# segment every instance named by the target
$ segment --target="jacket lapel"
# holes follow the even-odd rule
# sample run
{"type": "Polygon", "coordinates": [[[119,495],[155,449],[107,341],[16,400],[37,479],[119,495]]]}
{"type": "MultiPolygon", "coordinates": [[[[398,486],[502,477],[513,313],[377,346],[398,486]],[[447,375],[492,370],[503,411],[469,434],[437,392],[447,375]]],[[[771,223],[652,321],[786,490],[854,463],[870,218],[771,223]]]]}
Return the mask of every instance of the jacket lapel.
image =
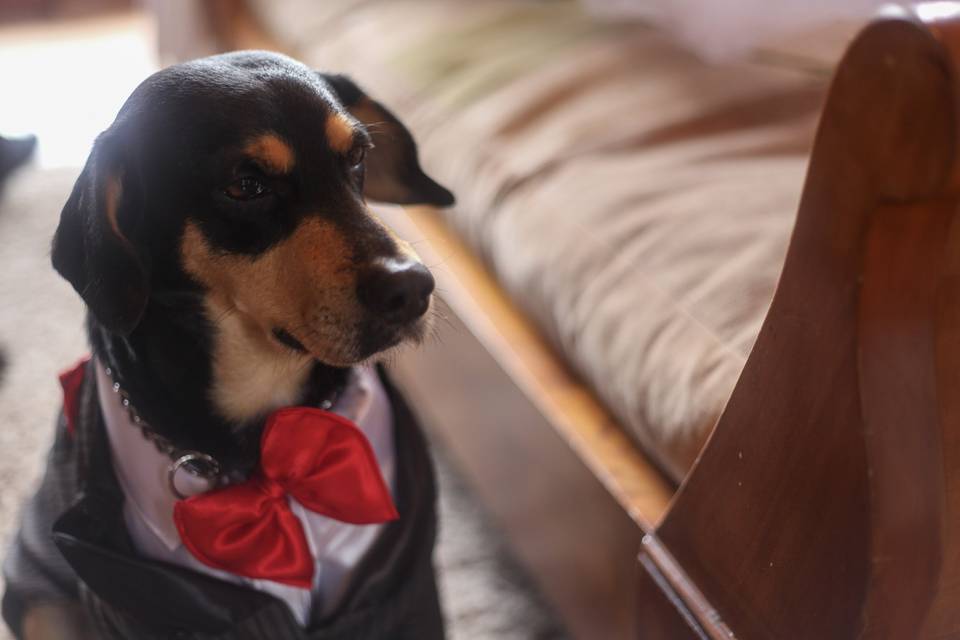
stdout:
{"type": "Polygon", "coordinates": [[[95,377],[89,369],[83,384],[76,433],[83,472],[81,498],[55,522],[53,529],[54,542],[78,576],[99,599],[147,625],[158,628],[185,629],[214,634],[222,632],[270,607],[278,607],[293,626],[298,626],[284,603],[271,595],[172,565],[142,557],[135,552],[123,519],[123,495],[115,477],[97,400],[95,377]]]}

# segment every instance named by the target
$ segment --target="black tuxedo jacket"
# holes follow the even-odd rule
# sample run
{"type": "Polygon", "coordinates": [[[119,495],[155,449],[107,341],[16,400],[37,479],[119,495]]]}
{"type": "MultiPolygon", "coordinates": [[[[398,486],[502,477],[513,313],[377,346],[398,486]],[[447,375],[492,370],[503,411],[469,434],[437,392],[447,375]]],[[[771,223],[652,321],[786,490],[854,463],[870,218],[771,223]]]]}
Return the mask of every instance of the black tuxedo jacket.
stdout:
{"type": "Polygon", "coordinates": [[[21,637],[24,613],[35,605],[81,603],[95,638],[148,640],[164,638],[271,640],[331,639],[435,640],[444,636],[432,562],[436,525],[436,491],[432,464],[418,424],[401,397],[380,372],[394,408],[398,468],[396,504],[401,518],[388,524],[360,564],[337,611],[322,619],[316,615],[306,630],[298,625],[285,603],[268,594],[207,576],[184,568],[138,556],[127,533],[122,514],[123,496],[114,474],[96,394],[96,376],[89,368],[82,388],[77,431],[69,434],[62,414],[42,485],[24,509],[22,524],[3,564],[7,588],[2,603],[3,617],[17,637],[21,637]]]}

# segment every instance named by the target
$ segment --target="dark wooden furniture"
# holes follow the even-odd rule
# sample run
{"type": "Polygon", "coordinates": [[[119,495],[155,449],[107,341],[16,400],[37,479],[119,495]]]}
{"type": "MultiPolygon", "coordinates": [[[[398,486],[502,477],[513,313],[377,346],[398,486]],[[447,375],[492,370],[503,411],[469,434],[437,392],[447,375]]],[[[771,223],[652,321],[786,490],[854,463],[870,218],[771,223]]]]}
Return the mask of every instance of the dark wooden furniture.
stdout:
{"type": "MultiPolygon", "coordinates": [[[[640,564],[695,632],[705,638],[871,638],[908,639],[960,637],[960,484],[960,219],[958,215],[958,67],[960,52],[960,4],[933,3],[910,10],[891,11],[868,27],[850,47],[835,76],[821,121],[794,233],[776,296],[743,374],[712,437],[660,525],[645,537],[640,564]]],[[[649,633],[643,637],[673,639],[672,633],[649,633]]]]}
{"type": "Polygon", "coordinates": [[[960,3],[936,2],[909,9],[889,10],[858,37],[839,66],[825,107],[790,248],[776,296],[739,383],[698,462],[676,494],[582,383],[569,373],[477,260],[431,211],[416,209],[389,217],[402,233],[423,239],[416,247],[433,267],[450,314],[437,342],[406,354],[393,366],[398,381],[433,433],[453,454],[531,572],[576,637],[595,639],[960,639],[960,221],[956,215],[960,189],[960,85],[960,3]]]}

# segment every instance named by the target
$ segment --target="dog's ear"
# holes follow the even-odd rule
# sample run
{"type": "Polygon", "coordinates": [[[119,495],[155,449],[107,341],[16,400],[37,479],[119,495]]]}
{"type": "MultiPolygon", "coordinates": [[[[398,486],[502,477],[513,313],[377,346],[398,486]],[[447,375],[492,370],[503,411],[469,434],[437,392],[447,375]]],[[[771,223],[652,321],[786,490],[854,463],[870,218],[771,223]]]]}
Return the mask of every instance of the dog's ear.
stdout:
{"type": "Polygon", "coordinates": [[[138,165],[128,155],[129,146],[115,126],[100,135],[61,213],[60,221],[53,240],[52,265],[79,293],[98,322],[111,332],[128,335],[138,325],[146,306],[149,290],[147,267],[132,241],[128,230],[137,226],[143,214],[144,201],[138,165]]]}
{"type": "Polygon", "coordinates": [[[367,154],[364,195],[374,200],[398,204],[428,204],[447,207],[455,202],[452,193],[425,174],[419,163],[416,143],[407,128],[385,107],[365,94],[355,83],[345,76],[320,73],[321,78],[330,86],[349,113],[366,126],[375,147],[367,154]]]}

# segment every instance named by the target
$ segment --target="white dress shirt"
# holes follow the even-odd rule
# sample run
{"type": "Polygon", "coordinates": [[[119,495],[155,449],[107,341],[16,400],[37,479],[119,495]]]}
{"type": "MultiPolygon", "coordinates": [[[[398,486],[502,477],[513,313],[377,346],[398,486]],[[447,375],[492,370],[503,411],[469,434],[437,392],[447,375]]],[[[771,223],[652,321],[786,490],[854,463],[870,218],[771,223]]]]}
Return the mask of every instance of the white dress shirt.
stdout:
{"type": "MultiPolygon", "coordinates": [[[[311,551],[316,563],[312,589],[307,590],[267,580],[247,578],[209,567],[199,561],[183,546],[173,519],[174,505],[178,499],[169,488],[168,476],[171,460],[146,439],[132,422],[101,363],[97,362],[98,394],[117,478],[125,495],[124,518],[135,547],[144,556],[182,566],[232,582],[270,593],[285,602],[301,625],[307,626],[315,602],[321,615],[329,613],[340,600],[352,571],[376,539],[383,525],[351,525],[311,512],[291,497],[287,497],[291,509],[301,522],[311,551]]],[[[369,440],[387,485],[394,492],[395,458],[392,409],[375,369],[365,367],[355,369],[352,381],[331,410],[353,421],[369,440]]],[[[179,472],[176,486],[183,495],[196,495],[210,488],[203,479],[179,472]]]]}

